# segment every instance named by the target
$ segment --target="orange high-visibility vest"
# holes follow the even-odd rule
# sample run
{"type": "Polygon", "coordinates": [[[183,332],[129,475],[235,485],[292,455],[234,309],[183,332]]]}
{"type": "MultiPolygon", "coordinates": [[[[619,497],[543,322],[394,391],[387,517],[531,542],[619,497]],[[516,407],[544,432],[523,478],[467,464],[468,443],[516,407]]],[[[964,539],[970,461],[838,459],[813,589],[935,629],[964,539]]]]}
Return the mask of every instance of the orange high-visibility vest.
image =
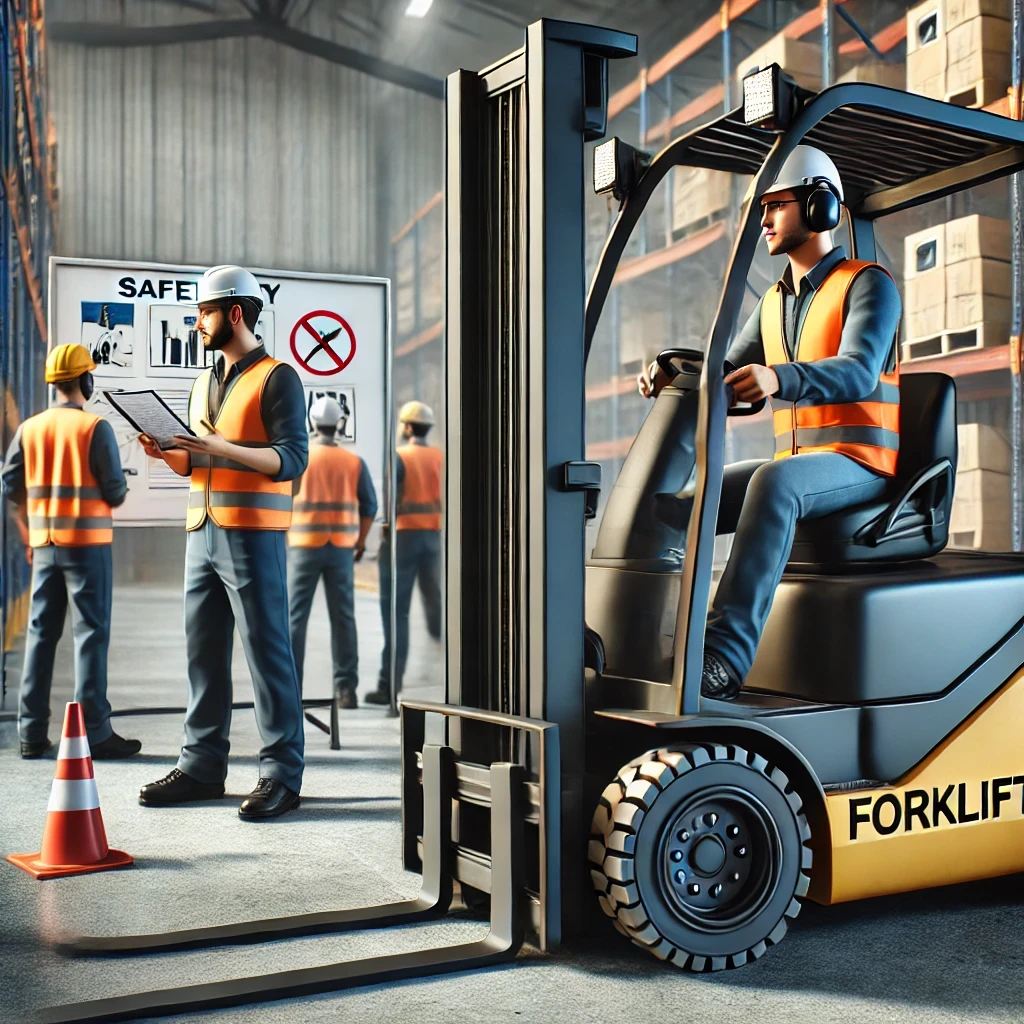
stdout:
{"type": "MultiPolygon", "coordinates": [[[[772,398],[773,416],[777,459],[808,452],[837,452],[884,476],[894,476],[896,471],[900,432],[899,367],[897,362],[893,371],[882,373],[874,392],[856,402],[815,404],[806,399],[795,403],[772,398]]],[[[794,348],[800,362],[810,362],[836,356],[839,351],[849,288],[857,275],[867,268],[880,265],[865,261],[848,259],[839,263],[828,275],[812,297],[794,348]]],[[[770,365],[790,362],[790,357],[783,340],[783,305],[781,288],[778,284],[765,295],[762,305],[760,324],[766,362],[770,365]]]]}
{"type": "Polygon", "coordinates": [[[100,416],[71,407],[49,409],[26,420],[22,426],[21,441],[24,459],[30,546],[85,546],[111,544],[113,538],[111,506],[103,499],[98,482],[90,467],[89,457],[92,438],[100,416]]]}
{"type": "Polygon", "coordinates": [[[404,466],[404,481],[397,507],[396,526],[397,530],[430,530],[439,531],[441,527],[442,454],[440,450],[423,444],[407,444],[399,447],[397,452],[404,466]]]}
{"type": "Polygon", "coordinates": [[[300,489],[294,500],[292,521],[287,540],[290,547],[321,547],[330,543],[337,547],[354,548],[359,534],[358,489],[363,463],[359,456],[337,445],[317,443],[310,446],[308,465],[301,479],[300,489]]]}
{"type": "MultiPolygon", "coordinates": [[[[192,454],[191,485],[185,528],[190,531],[200,528],[208,514],[216,525],[226,528],[287,530],[290,526],[292,506],[292,481],[277,481],[227,457],[192,454]]],[[[266,356],[234,378],[228,387],[217,417],[209,420],[209,392],[213,371],[209,368],[195,381],[189,405],[189,424],[194,433],[201,436],[210,433],[200,423],[204,419],[213,424],[226,440],[248,447],[270,447],[270,440],[261,416],[261,396],[270,373],[280,363],[266,356]]]]}

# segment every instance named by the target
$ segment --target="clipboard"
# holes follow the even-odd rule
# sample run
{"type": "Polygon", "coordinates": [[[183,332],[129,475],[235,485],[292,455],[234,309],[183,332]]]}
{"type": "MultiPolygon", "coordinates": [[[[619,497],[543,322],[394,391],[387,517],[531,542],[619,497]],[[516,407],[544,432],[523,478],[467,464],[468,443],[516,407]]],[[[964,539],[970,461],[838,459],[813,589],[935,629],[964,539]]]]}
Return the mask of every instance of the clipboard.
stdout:
{"type": "MultiPolygon", "coordinates": [[[[137,392],[103,392],[106,401],[128,422],[138,431],[152,438],[163,451],[176,448],[170,439],[176,434],[196,436],[193,430],[171,409],[160,395],[151,389],[137,392]],[[150,410],[136,408],[129,411],[125,406],[124,399],[140,399],[151,406],[150,410]],[[143,416],[140,412],[148,414],[143,416]]],[[[130,401],[129,405],[133,406],[138,404],[130,401]]]]}

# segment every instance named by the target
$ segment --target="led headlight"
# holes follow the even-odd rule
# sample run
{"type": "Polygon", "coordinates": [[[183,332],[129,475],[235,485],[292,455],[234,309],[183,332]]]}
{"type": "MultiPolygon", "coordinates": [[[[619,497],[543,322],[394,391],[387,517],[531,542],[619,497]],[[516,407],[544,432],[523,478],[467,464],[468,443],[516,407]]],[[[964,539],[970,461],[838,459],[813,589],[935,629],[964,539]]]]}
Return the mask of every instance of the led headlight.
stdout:
{"type": "Polygon", "coordinates": [[[798,103],[795,83],[783,74],[779,65],[773,63],[746,76],[743,80],[743,109],[744,121],[748,125],[771,130],[783,130],[788,126],[796,111],[798,103]]]}
{"type": "Polygon", "coordinates": [[[618,138],[613,138],[594,148],[594,189],[597,194],[612,194],[619,202],[632,192],[643,171],[650,163],[650,155],[640,152],[618,138]]]}

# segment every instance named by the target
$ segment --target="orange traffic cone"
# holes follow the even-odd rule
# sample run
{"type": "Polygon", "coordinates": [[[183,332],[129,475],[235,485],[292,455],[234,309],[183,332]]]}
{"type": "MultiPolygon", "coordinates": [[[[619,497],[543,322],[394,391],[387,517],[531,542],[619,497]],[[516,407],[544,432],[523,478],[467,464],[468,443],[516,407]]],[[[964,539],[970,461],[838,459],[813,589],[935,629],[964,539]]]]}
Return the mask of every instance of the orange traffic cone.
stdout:
{"type": "Polygon", "coordinates": [[[9,855],[6,859],[38,879],[52,878],[120,867],[132,864],[134,859],[127,853],[109,848],[102,819],[82,708],[79,702],[68,702],[47,813],[41,852],[34,854],[9,855]]]}

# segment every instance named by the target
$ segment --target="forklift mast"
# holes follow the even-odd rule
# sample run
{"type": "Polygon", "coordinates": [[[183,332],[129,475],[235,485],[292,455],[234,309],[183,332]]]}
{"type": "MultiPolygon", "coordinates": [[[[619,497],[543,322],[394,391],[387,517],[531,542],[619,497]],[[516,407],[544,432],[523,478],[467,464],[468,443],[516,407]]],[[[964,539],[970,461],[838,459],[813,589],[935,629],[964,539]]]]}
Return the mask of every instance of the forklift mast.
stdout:
{"type": "MultiPolygon", "coordinates": [[[[446,224],[447,523],[446,580],[448,637],[447,704],[548,722],[557,726],[561,755],[561,836],[549,837],[563,848],[563,922],[575,919],[573,891],[582,890],[575,853],[585,850],[589,811],[581,804],[584,763],[584,574],[585,516],[600,486],[600,466],[584,462],[584,144],[606,134],[609,59],[636,54],[635,35],[544,19],[528,27],[524,47],[480,73],[458,71],[447,79],[446,224]]],[[[518,760],[509,729],[452,717],[448,742],[468,761],[518,760]]],[[[535,751],[525,754],[528,770],[538,771],[535,751]]],[[[462,843],[473,823],[461,817],[462,843]]]]}

